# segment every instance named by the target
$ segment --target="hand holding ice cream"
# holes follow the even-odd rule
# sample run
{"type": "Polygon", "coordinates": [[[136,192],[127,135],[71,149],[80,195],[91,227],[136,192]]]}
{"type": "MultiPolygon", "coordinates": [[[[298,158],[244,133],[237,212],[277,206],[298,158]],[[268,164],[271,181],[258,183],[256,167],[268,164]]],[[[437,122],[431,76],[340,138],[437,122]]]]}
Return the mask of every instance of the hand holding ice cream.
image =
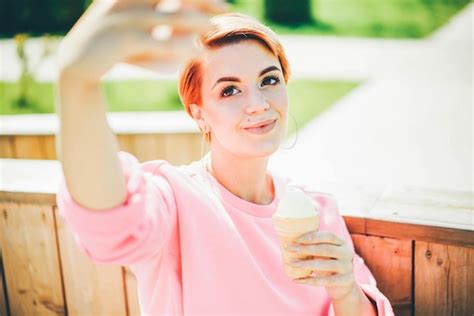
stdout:
{"type": "Polygon", "coordinates": [[[344,240],[331,232],[325,231],[319,231],[319,212],[310,198],[301,190],[294,188],[290,188],[282,199],[272,219],[280,241],[284,269],[287,275],[299,283],[317,286],[324,286],[332,299],[338,299],[352,292],[358,287],[354,278],[352,260],[354,253],[346,244],[344,240]]]}

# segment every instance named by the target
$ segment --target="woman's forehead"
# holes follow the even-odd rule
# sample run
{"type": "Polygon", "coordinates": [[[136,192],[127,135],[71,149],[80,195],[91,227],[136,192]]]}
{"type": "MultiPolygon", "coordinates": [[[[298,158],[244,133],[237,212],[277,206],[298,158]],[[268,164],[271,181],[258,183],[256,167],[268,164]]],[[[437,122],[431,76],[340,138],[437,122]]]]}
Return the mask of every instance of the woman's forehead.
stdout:
{"type": "Polygon", "coordinates": [[[204,80],[212,81],[224,76],[238,76],[239,73],[243,74],[257,74],[264,68],[274,65],[281,69],[278,59],[272,52],[262,44],[254,40],[243,40],[243,41],[232,43],[219,47],[206,50],[202,58],[203,74],[204,80]]]}

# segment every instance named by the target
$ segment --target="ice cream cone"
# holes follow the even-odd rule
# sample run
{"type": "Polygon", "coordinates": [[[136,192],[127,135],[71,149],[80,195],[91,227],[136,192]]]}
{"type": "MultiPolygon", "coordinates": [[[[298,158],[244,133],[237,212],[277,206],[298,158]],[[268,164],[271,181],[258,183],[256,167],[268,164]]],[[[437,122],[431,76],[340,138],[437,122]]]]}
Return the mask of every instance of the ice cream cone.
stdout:
{"type": "Polygon", "coordinates": [[[291,278],[293,279],[306,277],[311,275],[312,270],[308,269],[296,268],[290,264],[292,259],[306,259],[311,256],[302,255],[286,250],[286,248],[295,241],[295,239],[304,234],[318,229],[319,225],[319,216],[316,212],[316,215],[299,218],[288,218],[280,217],[275,214],[272,218],[274,227],[277,233],[280,243],[283,265],[285,273],[291,278]]]}

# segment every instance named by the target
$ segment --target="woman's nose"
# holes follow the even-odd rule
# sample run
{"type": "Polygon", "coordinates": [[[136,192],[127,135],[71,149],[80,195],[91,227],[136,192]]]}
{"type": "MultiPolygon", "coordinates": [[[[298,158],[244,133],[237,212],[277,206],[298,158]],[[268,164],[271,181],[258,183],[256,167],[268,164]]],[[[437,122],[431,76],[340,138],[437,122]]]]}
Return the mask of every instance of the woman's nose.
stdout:
{"type": "Polygon", "coordinates": [[[248,106],[247,104],[246,110],[247,114],[250,114],[262,112],[267,110],[271,107],[269,103],[261,91],[254,91],[249,94],[249,96],[247,101],[248,106]]]}

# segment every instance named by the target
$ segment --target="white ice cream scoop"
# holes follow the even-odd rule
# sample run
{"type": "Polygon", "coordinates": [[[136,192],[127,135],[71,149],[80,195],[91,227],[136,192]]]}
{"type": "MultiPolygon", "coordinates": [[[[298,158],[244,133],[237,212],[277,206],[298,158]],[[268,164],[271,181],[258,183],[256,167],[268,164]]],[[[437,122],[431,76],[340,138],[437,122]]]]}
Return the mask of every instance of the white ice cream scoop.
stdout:
{"type": "Polygon", "coordinates": [[[312,201],[303,191],[295,187],[291,187],[287,189],[286,193],[280,201],[276,211],[275,211],[274,215],[283,218],[302,218],[314,216],[318,214],[312,201]]]}

